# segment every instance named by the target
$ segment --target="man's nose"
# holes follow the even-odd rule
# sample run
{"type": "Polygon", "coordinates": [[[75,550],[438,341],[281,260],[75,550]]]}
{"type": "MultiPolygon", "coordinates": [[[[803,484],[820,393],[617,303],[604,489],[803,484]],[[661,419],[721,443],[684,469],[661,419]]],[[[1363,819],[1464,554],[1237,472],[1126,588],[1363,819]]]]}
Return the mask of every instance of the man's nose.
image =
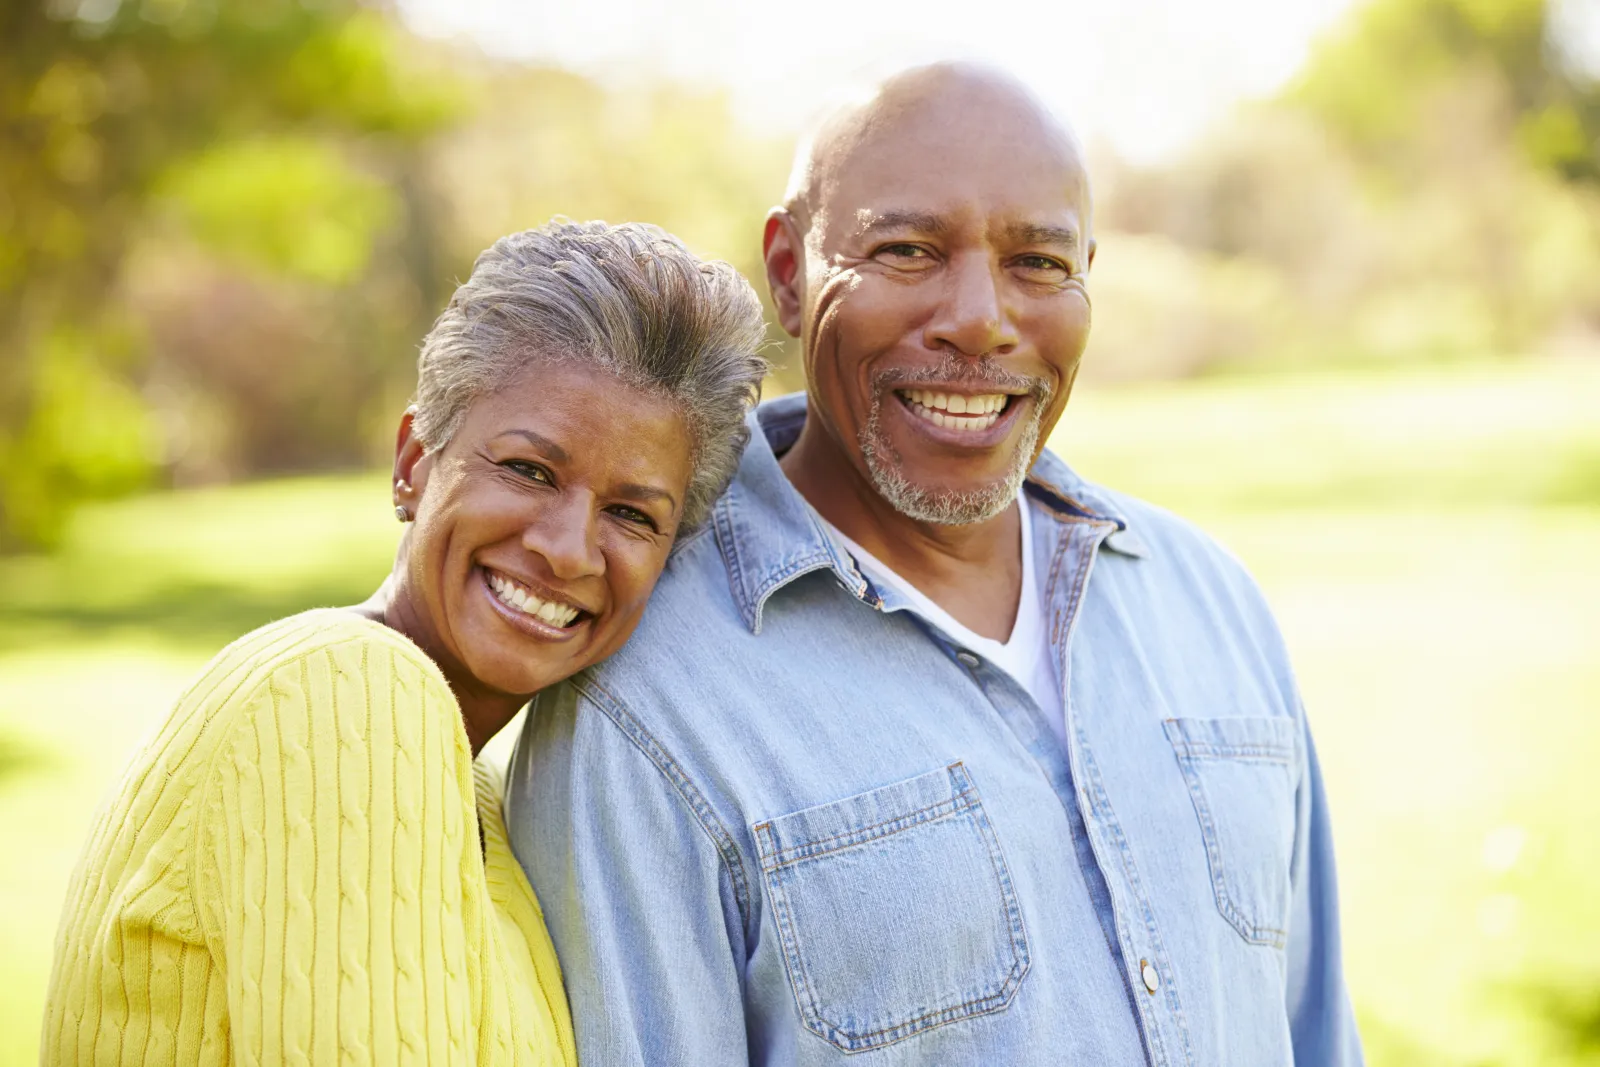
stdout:
{"type": "Polygon", "coordinates": [[[994,264],[988,255],[975,253],[952,258],[946,272],[946,282],[939,307],[925,329],[925,342],[932,348],[952,348],[962,355],[974,358],[1005,353],[1017,344],[1018,338],[994,264]]]}
{"type": "Polygon", "coordinates": [[[553,577],[563,581],[571,581],[604,574],[605,557],[599,546],[598,516],[587,493],[563,493],[555,503],[541,510],[539,516],[525,527],[522,539],[523,547],[544,559],[553,577]]]}

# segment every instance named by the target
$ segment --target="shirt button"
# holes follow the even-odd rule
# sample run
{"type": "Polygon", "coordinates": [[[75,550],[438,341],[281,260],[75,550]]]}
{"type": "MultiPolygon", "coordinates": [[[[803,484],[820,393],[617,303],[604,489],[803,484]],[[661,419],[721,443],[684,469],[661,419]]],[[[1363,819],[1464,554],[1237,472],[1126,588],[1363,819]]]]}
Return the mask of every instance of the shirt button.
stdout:
{"type": "Polygon", "coordinates": [[[1140,960],[1140,972],[1143,983],[1148,992],[1153,994],[1158,991],[1160,983],[1158,974],[1154,966],[1147,960],[1140,960]]]}
{"type": "Polygon", "coordinates": [[[979,657],[975,654],[966,650],[962,650],[956,653],[957,660],[970,669],[976,669],[981,662],[979,657]]]}

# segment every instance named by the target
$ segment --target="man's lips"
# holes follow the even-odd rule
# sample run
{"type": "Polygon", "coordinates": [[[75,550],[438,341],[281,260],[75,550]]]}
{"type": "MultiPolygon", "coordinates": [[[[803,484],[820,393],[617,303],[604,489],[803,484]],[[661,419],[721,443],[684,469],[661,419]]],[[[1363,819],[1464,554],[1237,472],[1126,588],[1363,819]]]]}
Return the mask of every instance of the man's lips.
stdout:
{"type": "Polygon", "coordinates": [[[963,390],[953,390],[947,386],[913,386],[896,388],[894,394],[901,408],[910,416],[908,421],[938,441],[970,447],[986,447],[1003,439],[1022,408],[1026,395],[993,390],[981,391],[973,387],[963,390]]]}

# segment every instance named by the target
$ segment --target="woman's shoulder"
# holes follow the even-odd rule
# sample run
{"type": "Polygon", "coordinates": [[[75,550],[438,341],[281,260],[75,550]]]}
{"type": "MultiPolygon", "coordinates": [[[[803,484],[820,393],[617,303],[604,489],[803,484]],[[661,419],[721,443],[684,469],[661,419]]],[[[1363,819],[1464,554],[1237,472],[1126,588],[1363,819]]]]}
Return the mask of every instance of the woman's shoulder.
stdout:
{"type": "Polygon", "coordinates": [[[405,664],[443,685],[445,681],[434,663],[416,644],[394,629],[346,608],[318,608],[296,614],[258,628],[231,643],[214,657],[198,681],[203,684],[209,676],[236,676],[243,673],[257,679],[317,657],[334,657],[336,661],[371,661],[375,652],[382,660],[405,664]]]}
{"type": "Polygon", "coordinates": [[[376,685],[385,689],[387,706],[410,695],[426,705],[453,705],[449,687],[436,665],[418,646],[390,627],[346,609],[321,608],[306,611],[260,627],[231,643],[211,660],[178,702],[178,718],[225,719],[268,705],[328,702],[335,709],[352,707],[352,701],[338,699],[351,690],[363,695],[376,685]]]}

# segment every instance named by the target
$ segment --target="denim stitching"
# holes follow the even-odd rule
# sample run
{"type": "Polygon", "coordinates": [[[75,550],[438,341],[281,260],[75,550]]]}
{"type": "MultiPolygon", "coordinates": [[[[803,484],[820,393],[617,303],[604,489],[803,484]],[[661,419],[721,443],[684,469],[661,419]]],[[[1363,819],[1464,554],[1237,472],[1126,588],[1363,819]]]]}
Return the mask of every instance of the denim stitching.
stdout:
{"type": "MultiPolygon", "coordinates": [[[[789,847],[775,847],[770,866],[763,857],[763,870],[796,865],[805,860],[823,857],[883,838],[915,826],[936,822],[969,809],[971,804],[963,794],[866,827],[855,828],[813,841],[809,840],[789,847]],[[835,842],[843,842],[835,847],[819,848],[835,842]]],[[[759,825],[777,839],[770,820],[759,825]]]]}
{"type": "Polygon", "coordinates": [[[730,879],[747,941],[752,940],[750,894],[742,858],[732,837],[716,816],[702,794],[676,761],[627,709],[619,700],[590,675],[581,673],[570,679],[570,684],[639,748],[673,786],[716,848],[730,879]]]}
{"type": "MultiPolygon", "coordinates": [[[[1076,726],[1070,692],[1070,650],[1067,646],[1098,547],[1097,541],[1079,552],[1067,605],[1057,613],[1057,628],[1061,619],[1066,619],[1066,635],[1052,634],[1060,649],[1059,662],[1067,719],[1081,759],[1070,767],[1074,778],[1089,800],[1090,809],[1085,815],[1086,831],[1091,820],[1104,823],[1107,834],[1113,838],[1126,876],[1143,913],[1147,934],[1153,934],[1153,917],[1143,899],[1137,874],[1132,868],[1128,847],[1098,779],[1098,768],[1084,732],[1076,726]],[[1104,820],[1096,819],[1097,806],[1104,814],[1104,820]],[[1087,787],[1094,785],[1093,795],[1087,787]]],[[[1123,977],[1144,1038],[1158,1067],[1168,1062],[1166,1038],[1146,999],[1137,995],[1126,972],[1123,977]]],[[[1117,907],[1115,898],[1123,895],[1106,874],[1107,889],[1113,896],[1113,918],[1125,970],[1131,959],[1126,907],[1117,907]]],[[[1168,1010],[1173,1010],[1189,1065],[1193,1063],[1186,1024],[1169,975],[1167,990],[1168,1010]]],[[[1088,839],[1098,864],[1104,873],[1107,861],[1093,833],[1088,839]]],[[[1151,938],[1159,966],[1162,949],[1158,935],[1151,938]]],[[[1064,558],[1073,541],[1070,532],[1058,556],[1064,558]]],[[[1111,532],[1103,530],[1101,540],[1111,532]]]]}
{"type": "Polygon", "coordinates": [[[970,795],[967,809],[971,814],[990,853],[991,862],[998,880],[1002,898],[1006,902],[1014,955],[1020,963],[1021,971],[1017,977],[1018,983],[1031,966],[1031,955],[1028,948],[1025,925],[1020,903],[998,840],[998,836],[981,803],[981,798],[963,763],[958,762],[950,766],[949,771],[953,784],[964,798],[970,795]]]}
{"type": "Polygon", "coordinates": [[[1294,750],[1268,745],[1227,745],[1223,746],[1192,742],[1180,739],[1172,739],[1173,745],[1180,755],[1189,758],[1210,758],[1257,762],[1279,763],[1287,766],[1293,764],[1294,750]]]}
{"type": "Polygon", "coordinates": [[[734,494],[728,493],[714,511],[714,522],[718,535],[717,540],[724,553],[725,568],[729,571],[730,585],[742,614],[752,629],[759,629],[759,621],[753,610],[745,584],[745,573],[738,551],[737,541],[732,528],[732,518],[734,494]]]}
{"type": "MultiPolygon", "coordinates": [[[[1079,730],[1078,735],[1097,807],[1101,810],[1103,824],[1117,846],[1125,877],[1142,913],[1152,952],[1150,959],[1165,979],[1161,986],[1168,1009],[1172,1013],[1182,1045],[1185,1063],[1193,1067],[1194,1057],[1184,1009],[1178,997],[1169,957],[1139,875],[1131,847],[1112,810],[1102,777],[1083,734],[1079,730]]],[[[1136,998],[1136,1002],[1143,1006],[1143,1001],[1136,998]]],[[[1159,1027],[1153,1030],[1159,1035],[1159,1027]]]]}
{"type": "Polygon", "coordinates": [[[1215,901],[1221,914],[1247,942],[1281,949],[1286,945],[1287,930],[1251,921],[1240,911],[1229,888],[1216,824],[1195,761],[1180,754],[1178,760],[1199,822],[1212,878],[1215,901]]]}
{"type": "MultiPolygon", "coordinates": [[[[800,959],[797,931],[794,927],[789,897],[780,872],[775,868],[769,871],[768,888],[772,900],[774,916],[783,950],[785,969],[790,981],[791,987],[802,1007],[802,1014],[808,1029],[815,1031],[811,1020],[821,1020],[820,1009],[808,974],[800,959]]],[[[758,848],[762,852],[776,845],[770,822],[759,825],[754,831],[758,848]]]]}
{"type": "MultiPolygon", "coordinates": [[[[800,950],[798,930],[793,922],[785,874],[801,861],[782,860],[771,819],[753,827],[784,952],[786,968],[807,1029],[848,1053],[883,1047],[949,1023],[1001,1010],[1007,1007],[1031,965],[1021,910],[998,840],[964,765],[959,761],[946,767],[953,793],[951,798],[868,828],[832,835],[823,842],[886,826],[949,806],[952,810],[937,817],[918,819],[896,829],[875,835],[865,840],[879,840],[910,828],[966,814],[989,856],[1009,929],[1014,962],[995,991],[866,1033],[853,1033],[823,1016],[800,950]]],[[[842,851],[846,846],[803,858],[814,858],[842,851]]],[[[811,845],[810,841],[787,850],[791,852],[811,845]]]]}

